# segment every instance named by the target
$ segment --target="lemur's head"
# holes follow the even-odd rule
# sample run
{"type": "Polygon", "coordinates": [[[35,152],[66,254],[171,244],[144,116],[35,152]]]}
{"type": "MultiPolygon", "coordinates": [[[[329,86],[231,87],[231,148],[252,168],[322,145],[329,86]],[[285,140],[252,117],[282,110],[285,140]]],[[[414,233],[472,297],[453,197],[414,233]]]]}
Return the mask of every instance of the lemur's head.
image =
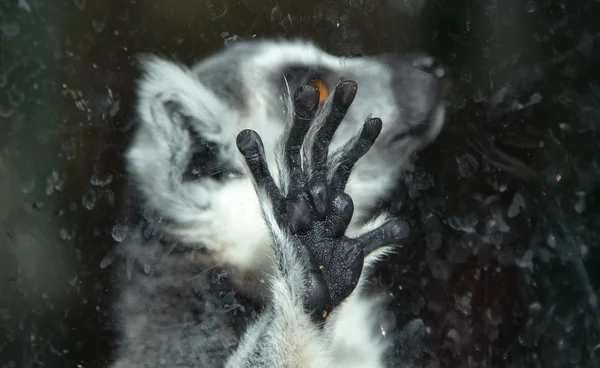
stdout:
{"type": "MultiPolygon", "coordinates": [[[[257,131],[262,137],[270,167],[275,168],[274,148],[281,134],[290,121],[291,98],[298,86],[309,83],[321,89],[321,109],[328,109],[328,99],[340,78],[355,80],[358,84],[357,96],[333,139],[331,150],[351,138],[369,116],[382,118],[383,124],[382,133],[371,150],[356,165],[347,187],[355,206],[354,221],[365,220],[380,199],[396,186],[413,153],[434,139],[442,127],[444,118],[442,71],[431,58],[422,56],[402,57],[390,55],[375,57],[346,58],[331,56],[310,43],[300,42],[261,42],[238,43],[189,69],[159,58],[144,59],[145,74],[139,86],[138,97],[139,128],[127,155],[128,167],[144,197],[146,207],[164,221],[165,229],[184,243],[201,245],[216,252],[231,243],[268,242],[254,191],[234,142],[238,131],[248,128],[257,131]]],[[[235,256],[252,258],[252,254],[236,254],[235,256]]],[[[231,260],[231,255],[217,258],[231,260]]]]}

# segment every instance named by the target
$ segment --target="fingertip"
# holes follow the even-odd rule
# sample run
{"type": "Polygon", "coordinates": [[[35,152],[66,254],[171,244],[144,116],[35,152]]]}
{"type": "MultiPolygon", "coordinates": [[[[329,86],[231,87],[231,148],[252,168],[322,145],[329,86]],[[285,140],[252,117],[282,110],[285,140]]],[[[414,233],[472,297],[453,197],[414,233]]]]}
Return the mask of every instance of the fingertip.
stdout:
{"type": "Polygon", "coordinates": [[[334,97],[334,103],[340,104],[345,107],[349,107],[353,101],[355,97],[357,92],[358,86],[356,82],[351,80],[340,80],[337,85],[335,90],[334,97]]]}
{"type": "Polygon", "coordinates": [[[364,123],[363,128],[363,134],[371,140],[373,141],[378,137],[381,132],[382,128],[382,120],[378,118],[373,118],[364,123]]]}
{"type": "Polygon", "coordinates": [[[320,94],[319,89],[313,86],[309,85],[301,85],[297,90],[294,96],[294,102],[296,109],[296,113],[302,117],[306,119],[312,119],[319,105],[320,94]]]}
{"type": "Polygon", "coordinates": [[[260,137],[256,131],[249,129],[244,129],[237,135],[236,142],[238,148],[241,153],[245,155],[253,152],[258,150],[259,143],[261,142],[260,137]]]}

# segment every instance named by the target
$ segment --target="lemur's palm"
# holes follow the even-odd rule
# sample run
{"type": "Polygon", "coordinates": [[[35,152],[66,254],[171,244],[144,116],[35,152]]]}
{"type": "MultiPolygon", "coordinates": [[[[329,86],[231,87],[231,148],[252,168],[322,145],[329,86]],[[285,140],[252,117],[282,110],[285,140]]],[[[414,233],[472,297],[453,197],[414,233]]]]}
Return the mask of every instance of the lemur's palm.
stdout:
{"type": "Polygon", "coordinates": [[[401,221],[389,221],[382,226],[355,239],[347,237],[345,233],[353,215],[353,201],[344,190],[353,166],[370,148],[381,131],[382,121],[376,118],[367,121],[358,135],[342,148],[336,162],[328,162],[328,148],[334,134],[345,115],[356,94],[357,86],[352,80],[338,83],[334,93],[331,108],[327,113],[321,126],[316,132],[312,146],[301,154],[310,125],[314,119],[319,103],[319,91],[310,85],[299,88],[294,97],[295,110],[293,123],[285,144],[281,190],[276,185],[270,173],[265,160],[263,145],[259,135],[251,130],[244,130],[237,136],[237,144],[246,161],[255,182],[263,210],[274,217],[270,222],[267,218],[272,234],[282,232],[287,236],[286,243],[292,243],[294,260],[290,260],[290,254],[281,247],[288,247],[277,236],[273,236],[277,266],[284,274],[294,261],[299,261],[305,274],[304,285],[297,285],[304,293],[304,307],[318,319],[338,305],[353,291],[360,277],[365,254],[382,246],[392,244],[406,236],[406,224],[401,221]]]}

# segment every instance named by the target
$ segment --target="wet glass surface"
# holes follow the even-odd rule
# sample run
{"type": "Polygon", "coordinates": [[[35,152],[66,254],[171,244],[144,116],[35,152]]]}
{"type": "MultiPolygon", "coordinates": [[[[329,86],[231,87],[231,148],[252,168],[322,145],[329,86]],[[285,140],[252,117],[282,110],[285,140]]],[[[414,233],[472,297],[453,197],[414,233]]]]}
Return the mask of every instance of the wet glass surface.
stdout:
{"type": "Polygon", "coordinates": [[[600,13],[598,1],[354,0],[331,1],[211,0],[141,1],[129,0],[0,0],[0,367],[105,367],[111,361],[117,324],[113,313],[115,264],[109,253],[129,232],[128,187],[122,155],[133,130],[134,81],[139,74],[135,57],[145,53],[156,53],[190,63],[242,39],[269,37],[309,37],[330,53],[348,56],[424,50],[439,58],[453,81],[446,127],[435,143],[420,154],[414,172],[408,173],[393,203],[396,213],[411,222],[413,244],[381,266],[381,283],[395,295],[396,324],[402,325],[416,316],[423,318],[431,333],[425,356],[430,367],[588,367],[600,365],[595,349],[600,340],[597,297],[600,280],[600,130],[600,13]]]}

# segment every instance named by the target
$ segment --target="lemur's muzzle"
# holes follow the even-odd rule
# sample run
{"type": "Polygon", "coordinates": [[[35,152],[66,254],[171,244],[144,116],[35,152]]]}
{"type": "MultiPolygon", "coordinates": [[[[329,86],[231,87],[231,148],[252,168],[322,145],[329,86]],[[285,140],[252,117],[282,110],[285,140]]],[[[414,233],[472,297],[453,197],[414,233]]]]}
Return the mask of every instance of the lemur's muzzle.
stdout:
{"type": "Polygon", "coordinates": [[[400,57],[393,55],[384,55],[381,60],[392,70],[391,90],[394,94],[399,107],[402,121],[407,125],[407,130],[399,134],[394,140],[402,139],[407,136],[417,136],[425,138],[436,135],[441,127],[441,119],[443,119],[443,106],[445,97],[451,85],[449,81],[445,76],[445,68],[436,62],[435,58],[428,56],[416,55],[400,57]]]}

